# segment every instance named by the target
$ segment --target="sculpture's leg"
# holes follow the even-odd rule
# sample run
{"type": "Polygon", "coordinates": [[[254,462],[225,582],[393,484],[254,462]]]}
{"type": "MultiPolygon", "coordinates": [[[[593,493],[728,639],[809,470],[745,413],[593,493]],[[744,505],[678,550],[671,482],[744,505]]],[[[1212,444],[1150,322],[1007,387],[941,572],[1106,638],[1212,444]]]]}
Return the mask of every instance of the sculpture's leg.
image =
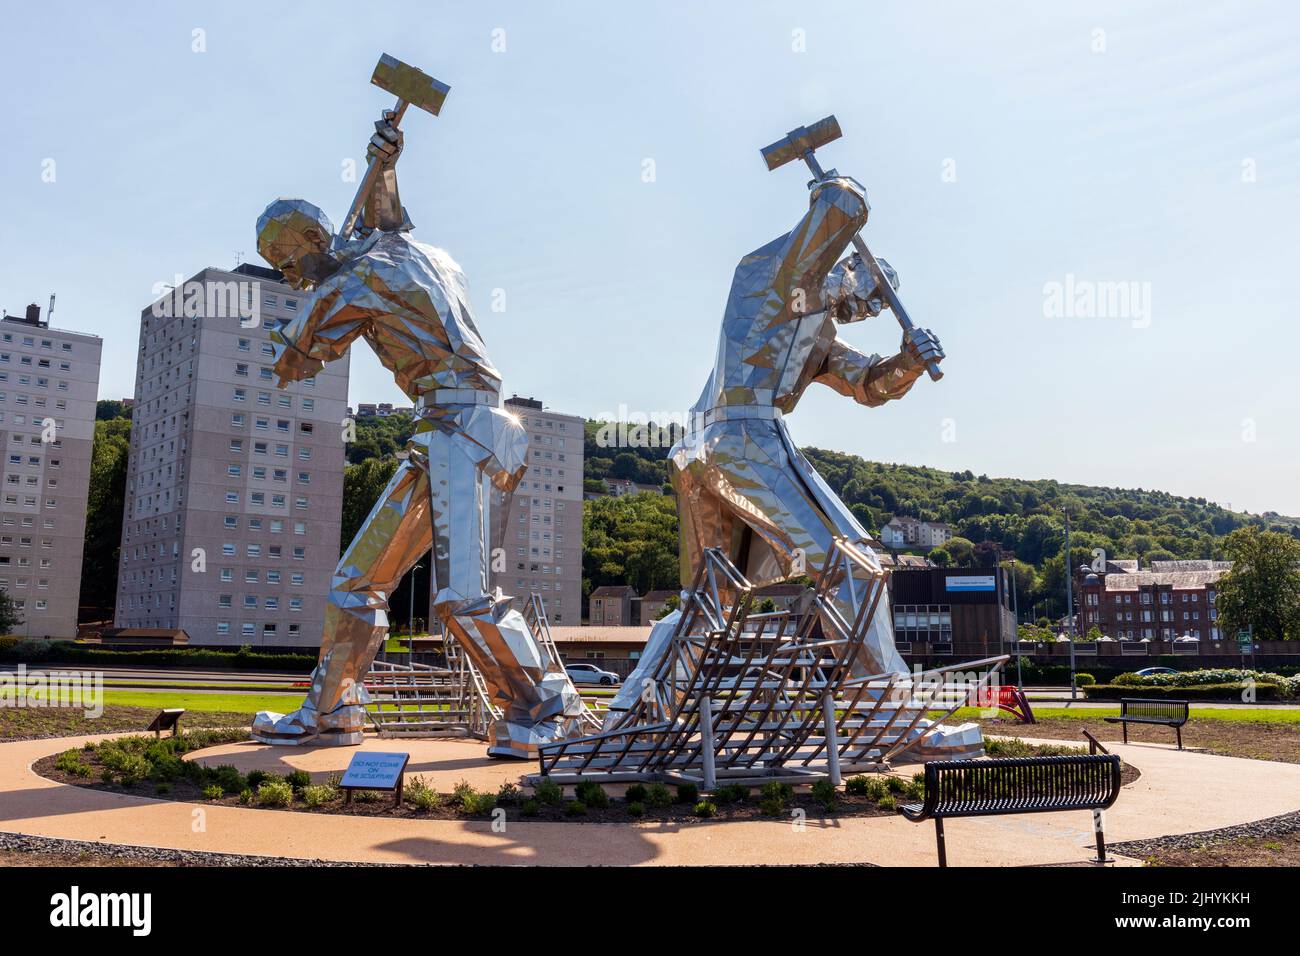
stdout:
{"type": "Polygon", "coordinates": [[[433,430],[420,438],[427,442],[433,540],[432,608],[483,677],[492,703],[502,710],[502,718],[489,727],[489,754],[534,759],[538,744],[578,734],[583,701],[562,667],[554,663],[533,636],[520,612],[487,594],[490,483],[480,466],[483,446],[458,432],[433,430]]]}
{"type": "Polygon", "coordinates": [[[429,482],[421,457],[414,455],[398,469],[335,569],[326,615],[320,658],[312,676],[312,688],[299,710],[286,716],[268,712],[259,713],[253,723],[253,738],[268,743],[360,743],[368,699],[362,682],[388,630],[388,597],[404,575],[430,547],[429,482]]]}
{"type": "MultiPolygon", "coordinates": [[[[721,547],[751,583],[760,586],[804,575],[815,578],[822,567],[835,536],[846,538],[874,560],[863,529],[829,490],[811,481],[802,461],[793,460],[777,423],[765,422],[729,422],[715,428],[707,458],[691,460],[683,470],[674,469],[673,480],[684,513],[683,528],[691,528],[701,541],[692,550],[692,561],[697,562],[704,546],[721,547]]],[[[860,673],[906,672],[906,666],[895,649],[887,595],[877,605],[854,668],[860,673]]],[[[847,583],[838,590],[835,604],[851,625],[855,613],[847,583]]],[[[870,570],[854,568],[854,588],[857,594],[865,594],[874,577],[870,570]]]]}

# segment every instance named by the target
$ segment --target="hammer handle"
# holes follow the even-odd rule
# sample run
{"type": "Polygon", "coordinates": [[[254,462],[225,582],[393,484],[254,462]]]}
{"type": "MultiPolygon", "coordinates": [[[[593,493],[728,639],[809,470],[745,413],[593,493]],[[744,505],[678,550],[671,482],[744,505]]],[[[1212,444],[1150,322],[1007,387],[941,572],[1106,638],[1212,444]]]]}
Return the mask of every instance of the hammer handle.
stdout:
{"type": "MultiPolygon", "coordinates": [[[[892,284],[890,283],[859,233],[855,233],[851,242],[861,258],[872,270],[882,294],[904,333],[912,331],[915,327],[900,300],[892,284]]],[[[822,179],[825,175],[812,150],[807,150],[803,157],[810,170],[817,179],[822,179]]],[[[927,373],[932,381],[939,381],[945,375],[938,363],[933,361],[926,364],[927,373]]]]}
{"type": "MultiPolygon", "coordinates": [[[[367,167],[349,211],[339,232],[340,239],[345,242],[350,239],[365,205],[366,201],[378,175],[381,164],[373,157],[367,167]]],[[[394,128],[398,127],[408,105],[407,101],[399,98],[394,108],[395,115],[392,124],[394,128]]]]}

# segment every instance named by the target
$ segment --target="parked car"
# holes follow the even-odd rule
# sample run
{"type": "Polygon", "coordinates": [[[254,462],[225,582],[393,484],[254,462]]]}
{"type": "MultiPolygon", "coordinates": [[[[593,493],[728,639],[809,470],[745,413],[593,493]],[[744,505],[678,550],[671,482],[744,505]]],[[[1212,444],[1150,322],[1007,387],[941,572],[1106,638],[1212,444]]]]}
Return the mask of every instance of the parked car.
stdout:
{"type": "Polygon", "coordinates": [[[1159,666],[1154,666],[1135,671],[1136,675],[1143,677],[1165,674],[1176,674],[1180,672],[1174,668],[1159,666]]]}
{"type": "Polygon", "coordinates": [[[576,684],[596,684],[606,686],[611,686],[620,683],[620,678],[618,674],[598,668],[590,664],[579,663],[566,665],[566,671],[572,681],[576,684]]]}

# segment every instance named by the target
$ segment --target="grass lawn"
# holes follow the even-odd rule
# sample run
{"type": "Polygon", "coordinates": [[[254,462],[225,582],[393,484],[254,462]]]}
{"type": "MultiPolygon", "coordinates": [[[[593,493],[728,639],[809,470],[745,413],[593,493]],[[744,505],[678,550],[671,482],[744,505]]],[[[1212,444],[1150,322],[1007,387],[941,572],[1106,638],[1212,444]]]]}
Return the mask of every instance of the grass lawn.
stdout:
{"type": "MultiPolygon", "coordinates": [[[[1193,716],[1182,729],[1185,747],[1226,756],[1300,764],[1300,721],[1295,720],[1296,711],[1257,711],[1220,710],[1210,712],[1224,716],[1204,716],[1204,712],[1193,711],[1193,716]]],[[[1104,711],[1075,710],[1061,716],[1051,709],[1035,709],[1037,724],[1023,724],[1008,715],[987,719],[978,718],[979,711],[970,710],[966,719],[977,719],[986,733],[1014,737],[1062,740],[1087,744],[1082,731],[1087,730],[1104,744],[1122,742],[1122,725],[1103,722],[1104,711]]],[[[1175,730],[1164,725],[1129,725],[1129,742],[1158,744],[1171,747],[1175,745],[1175,730]]]]}
{"type": "MultiPolygon", "coordinates": [[[[1192,721],[1223,721],[1243,723],[1282,724],[1300,724],[1300,709],[1260,708],[1203,708],[1193,705],[1191,712],[1192,721]]],[[[1099,722],[1103,717],[1119,715],[1119,707],[1099,707],[1073,708],[1032,706],[1034,715],[1040,719],[1087,721],[1099,722]]],[[[959,720],[978,720],[984,712],[977,708],[959,708],[950,719],[959,720]]]]}
{"type": "MultiPolygon", "coordinates": [[[[33,708],[0,708],[0,741],[52,737],[113,733],[129,731],[143,731],[162,708],[157,703],[146,707],[133,707],[106,705],[103,714],[96,718],[88,718],[80,709],[68,708],[37,709],[33,708]]],[[[182,719],[182,728],[211,727],[245,727],[251,724],[252,714],[203,710],[188,710],[182,719]]]]}
{"type": "Polygon", "coordinates": [[[244,714],[253,714],[261,710],[285,711],[294,709],[305,696],[305,689],[279,694],[253,694],[190,692],[178,691],[116,690],[104,689],[104,705],[135,708],[150,708],[155,713],[160,709],[181,707],[187,710],[244,714]]]}

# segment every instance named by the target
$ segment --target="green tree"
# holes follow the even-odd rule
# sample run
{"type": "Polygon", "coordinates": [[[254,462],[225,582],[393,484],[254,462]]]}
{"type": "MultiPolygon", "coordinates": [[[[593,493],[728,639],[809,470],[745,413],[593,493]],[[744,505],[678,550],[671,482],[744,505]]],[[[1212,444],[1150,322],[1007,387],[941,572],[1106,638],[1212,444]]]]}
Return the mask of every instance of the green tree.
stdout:
{"type": "Polygon", "coordinates": [[[6,591],[0,590],[0,635],[6,635],[12,633],[14,629],[22,625],[23,621],[17,610],[15,604],[6,591]]]}
{"type": "Polygon", "coordinates": [[[398,462],[392,457],[368,459],[345,467],[340,551],[347,547],[378,500],[380,495],[395,472],[398,462]]]}
{"type": "Polygon", "coordinates": [[[675,588],[679,586],[678,525],[675,501],[672,497],[651,493],[592,499],[584,502],[584,552],[583,556],[584,596],[599,585],[626,584],[643,594],[650,590],[675,588]]]}
{"type": "Polygon", "coordinates": [[[91,462],[86,516],[85,541],[79,602],[86,620],[102,620],[112,616],[116,597],[131,428],[130,418],[111,417],[96,420],[91,462]]]}
{"type": "Polygon", "coordinates": [[[953,562],[952,557],[948,550],[942,547],[936,547],[930,551],[927,556],[929,561],[938,567],[949,567],[953,562]]]}
{"type": "Polygon", "coordinates": [[[1233,531],[1224,542],[1224,551],[1234,563],[1232,569],[1220,580],[1217,601],[1221,627],[1227,631],[1250,629],[1255,640],[1284,640],[1300,638],[1300,543],[1289,535],[1247,527],[1233,531]]]}

